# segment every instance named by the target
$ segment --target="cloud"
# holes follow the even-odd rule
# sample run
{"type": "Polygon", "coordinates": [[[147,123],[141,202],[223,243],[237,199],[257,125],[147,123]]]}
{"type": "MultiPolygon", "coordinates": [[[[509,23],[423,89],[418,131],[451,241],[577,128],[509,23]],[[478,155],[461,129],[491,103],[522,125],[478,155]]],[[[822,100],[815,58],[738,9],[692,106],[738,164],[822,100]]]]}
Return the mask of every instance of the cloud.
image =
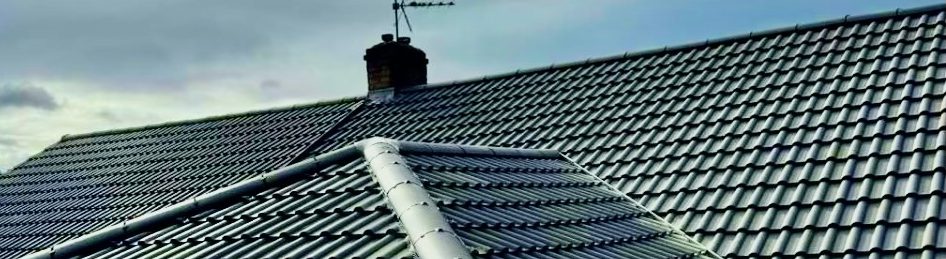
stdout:
{"type": "Polygon", "coordinates": [[[260,58],[264,59],[286,47],[287,43],[314,36],[326,41],[341,28],[357,31],[385,26],[387,19],[367,15],[372,8],[384,10],[385,5],[366,0],[344,1],[323,1],[291,0],[262,3],[254,0],[218,0],[198,1],[176,0],[146,1],[102,0],[91,2],[65,0],[13,0],[0,2],[0,60],[17,62],[0,62],[0,77],[28,76],[48,79],[81,80],[99,83],[103,87],[111,87],[127,90],[153,90],[157,88],[182,87],[192,80],[235,77],[246,71],[238,68],[260,58]]]}
{"type": "Polygon", "coordinates": [[[117,109],[114,108],[110,109],[105,109],[94,112],[93,113],[94,116],[106,122],[113,124],[121,124],[125,122],[131,121],[135,122],[140,121],[155,121],[159,119],[159,117],[152,113],[146,111],[142,111],[131,109],[117,109]]]}
{"type": "Polygon", "coordinates": [[[60,104],[55,99],[46,89],[27,83],[23,83],[21,84],[7,84],[0,87],[0,108],[33,108],[52,111],[60,108],[60,104]]]}
{"type": "Polygon", "coordinates": [[[21,143],[15,139],[0,135],[0,172],[7,170],[15,164],[21,162],[25,157],[23,153],[23,148],[21,143]]]}
{"type": "Polygon", "coordinates": [[[0,138],[0,146],[15,147],[19,146],[18,145],[18,143],[16,140],[8,138],[0,138]]]}
{"type": "MultiPolygon", "coordinates": [[[[269,78],[280,80],[286,88],[321,87],[312,97],[347,96],[363,92],[365,83],[362,57],[364,49],[379,41],[379,34],[391,31],[390,3],[374,0],[327,1],[291,0],[261,2],[256,0],[210,0],[200,1],[178,0],[99,0],[92,2],[68,0],[0,0],[0,59],[13,62],[0,62],[0,78],[35,81],[41,79],[80,82],[114,90],[156,92],[206,86],[214,81],[244,78],[248,82],[269,78]]],[[[497,48],[508,50],[497,55],[511,57],[507,53],[537,40],[522,35],[534,35],[546,40],[543,31],[562,27],[561,15],[584,5],[561,0],[535,11],[521,12],[546,0],[523,0],[513,4],[506,1],[466,1],[453,8],[419,9],[411,13],[417,31],[416,42],[440,60],[432,60],[432,66],[445,67],[456,57],[474,57],[481,60],[463,65],[484,61],[492,66],[498,62],[484,51],[497,48]],[[495,19],[481,19],[486,12],[500,16],[495,19]],[[474,39],[469,30],[478,31],[474,39]],[[482,53],[466,51],[471,48],[482,53]]],[[[466,71],[464,75],[449,73],[431,75],[433,80],[452,80],[465,76],[481,75],[482,71],[463,68],[449,71],[466,71]]],[[[605,3],[583,9],[604,9],[605,3]]]]}

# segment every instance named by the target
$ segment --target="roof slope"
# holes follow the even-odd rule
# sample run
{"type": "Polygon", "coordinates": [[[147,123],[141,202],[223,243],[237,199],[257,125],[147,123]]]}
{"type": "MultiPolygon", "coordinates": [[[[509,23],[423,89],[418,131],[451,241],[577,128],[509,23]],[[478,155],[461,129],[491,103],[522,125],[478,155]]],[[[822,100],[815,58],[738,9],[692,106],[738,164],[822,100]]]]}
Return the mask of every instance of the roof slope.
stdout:
{"type": "Polygon", "coordinates": [[[268,179],[284,179],[285,183],[267,182],[278,186],[256,193],[221,192],[239,198],[235,203],[176,220],[169,226],[141,233],[88,256],[92,258],[263,258],[286,257],[324,258],[375,258],[412,257],[414,250],[423,258],[490,257],[519,258],[554,257],[577,258],[676,258],[689,257],[712,258],[713,254],[669,224],[554,151],[546,150],[527,150],[404,142],[381,139],[371,139],[354,144],[361,152],[333,152],[305,162],[309,169],[297,169],[301,176],[275,176],[268,179]],[[453,239],[457,254],[450,256],[444,254],[452,244],[428,240],[433,239],[453,239]],[[439,237],[430,231],[444,233],[439,237]]]}
{"type": "Polygon", "coordinates": [[[335,102],[243,114],[134,129],[67,137],[0,177],[0,258],[17,257],[146,213],[283,166],[299,155],[318,137],[357,104],[358,100],[342,100],[335,102]]]}
{"type": "Polygon", "coordinates": [[[946,13],[943,4],[933,7],[864,16],[664,49],[445,85],[424,86],[401,93],[393,103],[371,105],[329,135],[315,151],[330,150],[368,136],[382,136],[404,140],[557,149],[694,236],[724,257],[779,256],[867,256],[946,257],[946,210],[943,205],[946,164],[946,13]]]}
{"type": "Polygon", "coordinates": [[[453,152],[448,153],[433,146],[430,150],[402,148],[401,155],[429,192],[456,233],[476,256],[511,258],[649,258],[713,257],[706,249],[663,220],[558,153],[530,155],[513,154],[490,154],[491,150],[472,150],[466,147],[453,147],[453,152]]]}
{"type": "Polygon", "coordinates": [[[323,157],[317,158],[316,166],[302,171],[301,175],[287,178],[285,183],[276,183],[274,187],[254,193],[242,193],[230,199],[229,205],[181,217],[166,227],[157,228],[153,227],[124,241],[119,239],[106,248],[93,248],[96,252],[86,257],[93,258],[327,258],[350,257],[373,258],[408,258],[412,255],[406,233],[399,227],[397,217],[386,204],[382,193],[375,183],[363,157],[352,154],[326,161],[323,157]]]}

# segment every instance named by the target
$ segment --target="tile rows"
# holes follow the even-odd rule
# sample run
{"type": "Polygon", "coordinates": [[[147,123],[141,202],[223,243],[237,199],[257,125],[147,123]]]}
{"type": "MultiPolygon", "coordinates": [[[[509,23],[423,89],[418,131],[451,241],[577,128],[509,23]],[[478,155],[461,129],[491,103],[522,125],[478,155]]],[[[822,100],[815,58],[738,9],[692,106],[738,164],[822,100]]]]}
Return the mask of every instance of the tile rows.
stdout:
{"type": "MultiPolygon", "coordinates": [[[[327,151],[372,135],[404,140],[560,150],[581,165],[682,228],[725,257],[750,257],[837,255],[933,255],[946,245],[936,234],[946,227],[929,219],[940,215],[935,204],[944,189],[940,173],[946,168],[946,42],[946,12],[942,8],[906,15],[889,15],[734,40],[543,69],[440,86],[420,87],[404,92],[392,103],[370,105],[346,124],[328,134],[315,153],[327,151]],[[930,237],[921,242],[892,241],[895,245],[863,243],[840,250],[823,249],[797,244],[796,239],[811,239],[811,233],[837,232],[852,226],[876,229],[876,235],[917,235],[930,237]],[[826,218],[837,217],[865,208],[890,208],[902,201],[925,211],[911,216],[885,214],[830,224],[814,206],[837,208],[826,218]],[[774,222],[760,216],[743,216],[738,224],[731,222],[733,214],[772,210],[815,219],[819,221],[774,222]],[[908,232],[881,226],[892,223],[912,226],[908,232]],[[756,247],[730,244],[758,239],[756,247]],[[786,229],[786,238],[771,237],[786,229]],[[706,222],[730,222],[725,227],[706,222]]],[[[511,194],[531,197],[526,187],[511,187],[511,194]]],[[[457,187],[431,192],[446,195],[457,187]]],[[[464,179],[462,186],[469,186],[477,180],[464,179]]]]}
{"type": "Polygon", "coordinates": [[[404,154],[407,163],[422,182],[458,235],[477,257],[528,257],[561,256],[569,253],[573,256],[629,258],[664,258],[694,256],[708,256],[704,247],[686,239],[682,232],[674,230],[669,224],[575,165],[563,159],[498,158],[487,156],[471,156],[415,154],[404,154]]]}
{"type": "Polygon", "coordinates": [[[0,177],[0,258],[16,257],[167,206],[283,166],[309,146],[313,140],[327,130],[355,104],[355,100],[257,112],[141,128],[67,137],[0,177]]]}
{"type": "Polygon", "coordinates": [[[412,256],[406,233],[402,232],[397,218],[387,205],[380,191],[372,179],[363,159],[359,158],[340,162],[318,172],[313,172],[284,186],[273,188],[263,192],[247,195],[230,205],[200,213],[159,229],[116,242],[110,247],[87,256],[89,258],[158,258],[274,258],[407,258],[412,256]]]}

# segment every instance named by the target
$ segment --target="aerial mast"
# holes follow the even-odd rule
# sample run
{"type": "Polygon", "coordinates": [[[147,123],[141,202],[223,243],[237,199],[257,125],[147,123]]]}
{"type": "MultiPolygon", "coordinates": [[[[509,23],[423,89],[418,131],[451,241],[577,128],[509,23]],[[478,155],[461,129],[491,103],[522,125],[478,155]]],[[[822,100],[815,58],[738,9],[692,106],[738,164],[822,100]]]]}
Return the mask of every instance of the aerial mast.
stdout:
{"type": "Polygon", "coordinates": [[[439,7],[444,7],[451,6],[455,5],[454,2],[419,2],[413,1],[409,2],[405,2],[405,0],[393,0],[392,8],[394,12],[394,17],[395,37],[399,37],[399,20],[402,15],[408,28],[410,32],[413,32],[411,23],[406,12],[406,8],[416,8],[439,7]]]}

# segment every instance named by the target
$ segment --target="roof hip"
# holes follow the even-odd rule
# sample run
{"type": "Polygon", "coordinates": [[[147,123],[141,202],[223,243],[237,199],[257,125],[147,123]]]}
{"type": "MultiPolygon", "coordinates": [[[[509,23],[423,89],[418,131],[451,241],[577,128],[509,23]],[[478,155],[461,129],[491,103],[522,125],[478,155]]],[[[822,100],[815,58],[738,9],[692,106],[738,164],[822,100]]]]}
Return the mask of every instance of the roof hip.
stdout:
{"type": "Polygon", "coordinates": [[[373,176],[406,232],[417,256],[421,258],[472,258],[469,252],[437,207],[436,203],[422,185],[421,181],[410,168],[405,160],[399,153],[397,143],[386,139],[372,138],[359,147],[364,154],[373,176]]]}

